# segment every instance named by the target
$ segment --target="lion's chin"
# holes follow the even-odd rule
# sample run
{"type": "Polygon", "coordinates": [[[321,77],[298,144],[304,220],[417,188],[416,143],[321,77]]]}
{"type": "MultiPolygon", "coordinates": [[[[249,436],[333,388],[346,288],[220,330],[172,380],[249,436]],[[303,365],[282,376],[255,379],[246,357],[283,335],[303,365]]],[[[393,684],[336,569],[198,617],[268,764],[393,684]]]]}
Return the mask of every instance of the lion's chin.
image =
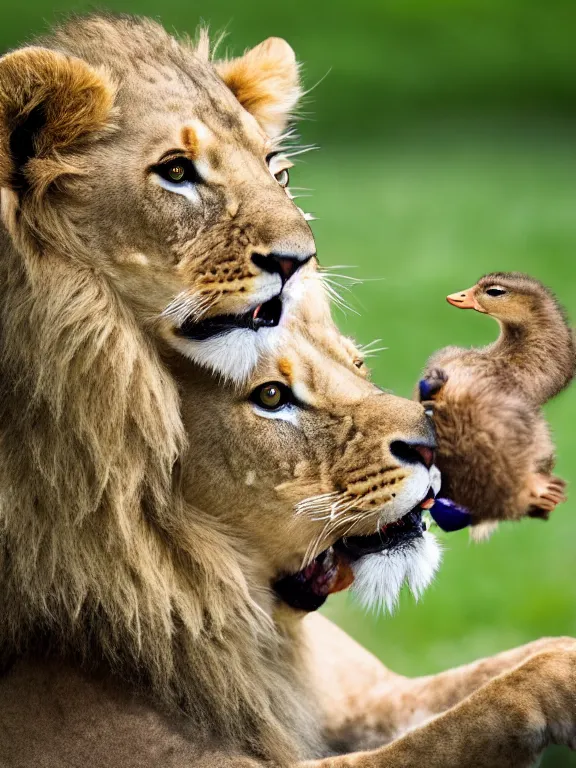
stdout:
{"type": "Polygon", "coordinates": [[[400,592],[404,584],[408,585],[417,600],[431,582],[440,564],[441,558],[441,549],[434,535],[427,531],[420,536],[411,540],[407,546],[394,549],[388,549],[365,555],[354,562],[352,568],[354,574],[353,593],[365,608],[393,612],[398,602],[400,592]]]}
{"type": "Polygon", "coordinates": [[[354,578],[353,593],[365,608],[392,612],[397,604],[402,587],[406,583],[417,600],[432,580],[440,564],[441,550],[435,536],[426,531],[426,525],[422,518],[422,505],[429,508],[434,492],[430,490],[425,500],[417,507],[393,523],[387,525],[371,536],[348,537],[337,543],[334,548],[341,550],[351,558],[354,578]]]}
{"type": "Polygon", "coordinates": [[[417,600],[432,580],[440,564],[441,551],[435,537],[426,531],[422,518],[422,510],[419,506],[394,522],[384,526],[374,535],[342,538],[299,572],[287,575],[275,582],[274,588],[278,596],[286,603],[297,610],[313,611],[321,607],[329,595],[351,586],[353,591],[364,607],[392,611],[397,604],[402,587],[406,582],[417,600]]]}

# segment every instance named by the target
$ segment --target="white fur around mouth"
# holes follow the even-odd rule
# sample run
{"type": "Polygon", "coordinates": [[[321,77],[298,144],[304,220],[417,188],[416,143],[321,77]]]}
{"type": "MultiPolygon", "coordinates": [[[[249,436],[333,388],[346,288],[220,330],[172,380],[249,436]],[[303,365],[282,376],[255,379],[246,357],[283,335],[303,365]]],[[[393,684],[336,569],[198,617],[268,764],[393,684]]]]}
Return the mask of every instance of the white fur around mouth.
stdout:
{"type": "Polygon", "coordinates": [[[412,541],[408,546],[365,555],[353,564],[354,580],[352,590],[359,601],[365,608],[393,612],[398,602],[402,587],[406,583],[417,600],[432,581],[441,561],[441,549],[434,535],[425,531],[422,536],[412,541]]]}
{"type": "Polygon", "coordinates": [[[280,326],[283,310],[283,305],[280,295],[276,295],[241,315],[224,315],[190,324],[190,335],[186,331],[186,323],[182,324],[178,332],[171,335],[171,343],[183,355],[227,380],[239,385],[245,381],[254,369],[262,356],[271,353],[280,340],[280,326]]]}
{"type": "Polygon", "coordinates": [[[223,335],[217,336],[201,341],[196,341],[173,335],[172,342],[173,346],[185,356],[194,362],[210,370],[224,379],[238,385],[243,384],[255,368],[262,356],[272,353],[279,346],[282,329],[278,326],[270,328],[262,328],[257,332],[247,329],[235,328],[223,335]]]}
{"type": "MultiPolygon", "coordinates": [[[[356,559],[352,566],[354,577],[352,592],[364,608],[392,613],[397,605],[402,587],[407,584],[415,598],[419,599],[432,580],[440,565],[442,550],[436,538],[432,533],[425,530],[408,542],[397,547],[388,547],[376,552],[370,552],[356,559]]],[[[424,486],[428,495],[436,496],[440,488],[441,478],[437,468],[434,464],[428,471],[423,467],[418,467],[410,491],[410,498],[416,509],[422,501],[424,486]],[[418,501],[414,501],[414,493],[419,495],[418,501]]],[[[401,502],[407,502],[404,494],[401,502]]]]}

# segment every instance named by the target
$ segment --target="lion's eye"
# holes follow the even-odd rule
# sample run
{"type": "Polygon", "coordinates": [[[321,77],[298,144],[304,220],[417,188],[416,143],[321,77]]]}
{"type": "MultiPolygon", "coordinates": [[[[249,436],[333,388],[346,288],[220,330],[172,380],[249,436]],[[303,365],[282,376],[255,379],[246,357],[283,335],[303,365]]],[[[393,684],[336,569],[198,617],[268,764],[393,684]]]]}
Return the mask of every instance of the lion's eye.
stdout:
{"type": "Polygon", "coordinates": [[[281,151],[273,151],[267,155],[266,160],[269,170],[282,188],[286,188],[289,183],[289,167],[291,167],[291,163],[283,156],[281,151]],[[283,167],[279,168],[277,167],[282,165],[283,167]]]}
{"type": "Polygon", "coordinates": [[[490,296],[495,297],[504,295],[507,291],[505,289],[499,286],[494,286],[487,289],[486,289],[485,293],[490,296]]]}
{"type": "Polygon", "coordinates": [[[154,171],[162,178],[175,184],[183,184],[187,182],[192,183],[200,183],[201,179],[193,162],[186,158],[177,158],[159,164],[154,167],[154,171]]]}
{"type": "Polygon", "coordinates": [[[172,181],[179,182],[183,180],[185,175],[185,168],[181,165],[174,165],[168,169],[168,175],[172,181]]]}
{"type": "Polygon", "coordinates": [[[250,399],[258,406],[267,410],[274,411],[293,401],[290,389],[280,382],[270,382],[257,387],[251,394],[250,399]]]}
{"type": "Polygon", "coordinates": [[[274,174],[274,175],[281,187],[286,188],[289,183],[289,173],[288,169],[283,169],[274,174]]]}

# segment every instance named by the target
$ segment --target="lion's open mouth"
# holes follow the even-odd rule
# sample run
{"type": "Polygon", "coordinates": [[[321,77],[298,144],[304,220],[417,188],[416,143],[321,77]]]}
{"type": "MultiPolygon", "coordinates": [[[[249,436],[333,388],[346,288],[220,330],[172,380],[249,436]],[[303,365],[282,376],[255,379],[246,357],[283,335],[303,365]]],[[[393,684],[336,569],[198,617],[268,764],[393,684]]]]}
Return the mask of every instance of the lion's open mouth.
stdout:
{"type": "Polygon", "coordinates": [[[303,570],[283,577],[274,584],[275,591],[282,600],[295,609],[311,612],[320,608],[330,594],[343,590],[352,584],[354,580],[352,566],[354,562],[367,555],[389,551],[398,551],[407,549],[423,536],[427,526],[422,518],[423,509],[428,509],[434,501],[434,494],[430,490],[424,500],[412,510],[398,520],[383,526],[374,535],[347,537],[339,540],[331,547],[322,553],[303,570]]]}
{"type": "Polygon", "coordinates": [[[230,332],[235,329],[245,329],[256,331],[262,328],[274,327],[279,324],[282,312],[282,301],[279,295],[243,314],[237,315],[218,315],[196,322],[191,319],[185,321],[178,331],[179,335],[191,340],[201,341],[230,332]]]}

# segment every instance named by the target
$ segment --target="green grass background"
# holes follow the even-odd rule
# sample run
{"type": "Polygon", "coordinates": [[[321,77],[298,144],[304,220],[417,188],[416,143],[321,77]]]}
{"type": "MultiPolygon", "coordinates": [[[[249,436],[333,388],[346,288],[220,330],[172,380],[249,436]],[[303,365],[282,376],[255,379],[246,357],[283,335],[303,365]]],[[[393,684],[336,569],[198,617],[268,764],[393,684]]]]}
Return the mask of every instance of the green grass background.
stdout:
{"type": "MultiPolygon", "coordinates": [[[[367,280],[347,297],[360,314],[339,315],[341,326],[364,344],[378,337],[388,349],[373,359],[374,380],[399,394],[408,395],[427,356],[446,344],[482,344],[494,338],[496,325],[475,313],[459,313],[444,302],[445,294],[467,287],[486,271],[516,269],[530,272],[553,287],[576,319],[576,3],[552,0],[296,0],[281,4],[208,0],[193,3],[176,0],[110,0],[103,7],[157,16],[171,29],[192,33],[201,18],[215,30],[229,30],[224,47],[237,52],[272,34],[287,37],[303,62],[306,86],[316,85],[304,109],[309,118],[301,126],[305,140],[319,143],[323,151],[308,155],[292,172],[293,185],[312,188],[312,196],[300,203],[319,217],[314,226],[322,263],[352,266],[345,274],[367,280]]],[[[395,617],[366,616],[346,594],[331,599],[325,612],[394,669],[409,675],[432,673],[545,635],[576,634],[576,490],[570,488],[570,499],[547,524],[535,521],[503,526],[487,545],[471,545],[465,532],[443,537],[444,563],[438,578],[418,605],[406,595],[395,617]]],[[[6,49],[40,31],[61,12],[88,10],[89,4],[64,0],[30,0],[4,6],[0,12],[0,47],[6,49]]],[[[576,479],[575,388],[559,397],[548,409],[558,448],[558,472],[573,484],[576,479]]],[[[543,763],[548,767],[576,766],[576,760],[563,750],[550,750],[543,763]]]]}

